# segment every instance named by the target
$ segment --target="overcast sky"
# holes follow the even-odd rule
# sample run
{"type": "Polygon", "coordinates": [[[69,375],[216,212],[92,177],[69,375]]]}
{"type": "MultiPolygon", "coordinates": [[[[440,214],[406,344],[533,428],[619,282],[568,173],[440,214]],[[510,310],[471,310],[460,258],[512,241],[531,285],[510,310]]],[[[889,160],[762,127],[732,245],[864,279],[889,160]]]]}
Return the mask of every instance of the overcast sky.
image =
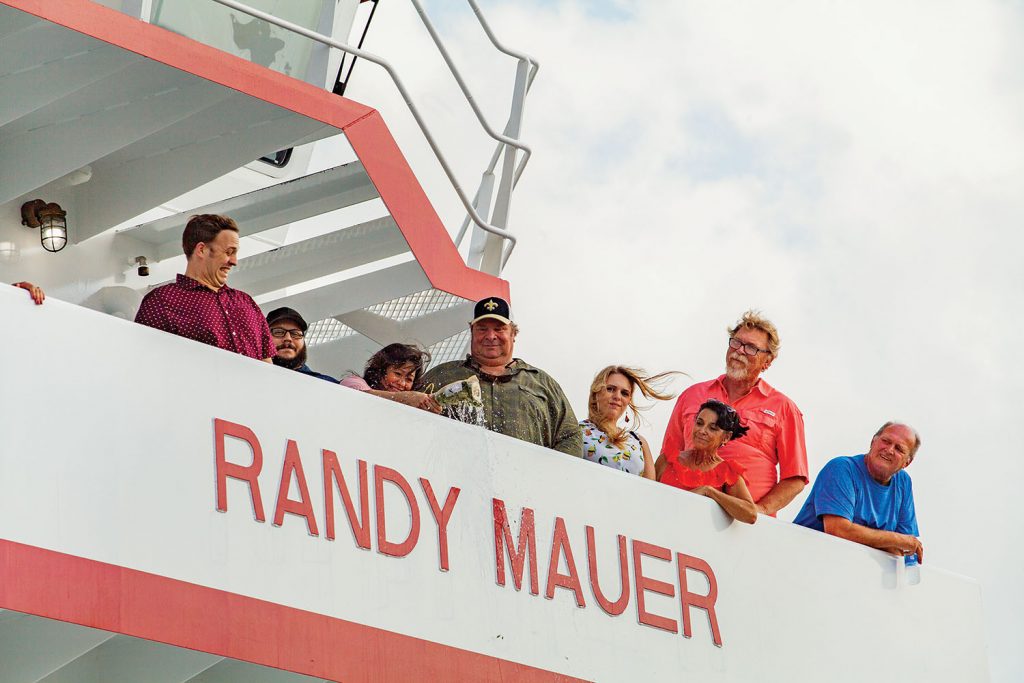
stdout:
{"type": "MultiPolygon", "coordinates": [[[[722,372],[727,328],[746,308],[758,308],[777,323],[782,337],[781,355],[764,378],[795,400],[805,414],[812,476],[830,457],[864,452],[873,431],[886,419],[902,418],[920,429],[924,443],[911,473],[928,564],[974,577],[983,584],[993,681],[1024,680],[1024,587],[1020,580],[1024,541],[1016,490],[1024,475],[1021,441],[1024,276],[1020,265],[1024,204],[1024,8],[1020,3],[983,0],[832,3],[809,0],[768,3],[479,0],[502,41],[535,56],[543,64],[527,107],[524,138],[536,151],[517,193],[511,224],[521,241],[506,272],[521,333],[516,354],[554,374],[582,415],[592,374],[610,362],[686,371],[698,382],[722,372]]],[[[412,85],[465,184],[474,188],[492,147],[479,132],[409,7],[383,2],[367,47],[394,60],[412,85]]],[[[450,0],[429,5],[475,93],[499,128],[509,96],[513,63],[493,56],[466,6],[450,0]]],[[[378,103],[447,224],[456,227],[462,218],[453,194],[380,75],[363,64],[350,93],[357,100],[378,103]]],[[[642,431],[657,450],[672,406],[652,408],[642,431]]],[[[791,520],[804,496],[779,515],[791,520]]]]}

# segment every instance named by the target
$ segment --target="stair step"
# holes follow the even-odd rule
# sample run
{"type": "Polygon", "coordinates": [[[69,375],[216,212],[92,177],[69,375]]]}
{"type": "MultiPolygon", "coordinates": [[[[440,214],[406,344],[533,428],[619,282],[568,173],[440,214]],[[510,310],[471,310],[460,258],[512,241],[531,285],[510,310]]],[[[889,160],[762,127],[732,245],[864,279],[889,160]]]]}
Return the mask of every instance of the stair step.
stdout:
{"type": "MultiPolygon", "coordinates": [[[[158,246],[156,259],[160,260],[180,254],[181,235],[188,218],[195,214],[208,213],[232,216],[238,224],[241,236],[257,234],[277,227],[373,199],[379,196],[361,164],[357,161],[250,192],[126,229],[118,233],[158,246]]],[[[372,231],[372,227],[366,227],[364,231],[372,231]]]]}
{"type": "Polygon", "coordinates": [[[393,219],[387,216],[298,242],[241,260],[231,274],[231,285],[255,296],[282,289],[408,252],[408,246],[393,219]]]}

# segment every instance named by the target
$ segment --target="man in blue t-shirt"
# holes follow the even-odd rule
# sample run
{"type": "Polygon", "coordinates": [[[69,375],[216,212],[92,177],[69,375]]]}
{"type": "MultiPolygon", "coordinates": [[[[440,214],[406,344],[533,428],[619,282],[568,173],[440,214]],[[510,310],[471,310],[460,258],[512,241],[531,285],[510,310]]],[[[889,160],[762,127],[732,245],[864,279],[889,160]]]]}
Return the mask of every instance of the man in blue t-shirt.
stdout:
{"type": "Polygon", "coordinates": [[[904,470],[913,460],[921,442],[916,430],[907,425],[888,421],[873,435],[868,454],[833,459],[821,470],[803,507],[795,519],[794,523],[898,555],[908,556],[908,565],[923,561],[923,547],[917,537],[918,531],[910,476],[904,470]]]}

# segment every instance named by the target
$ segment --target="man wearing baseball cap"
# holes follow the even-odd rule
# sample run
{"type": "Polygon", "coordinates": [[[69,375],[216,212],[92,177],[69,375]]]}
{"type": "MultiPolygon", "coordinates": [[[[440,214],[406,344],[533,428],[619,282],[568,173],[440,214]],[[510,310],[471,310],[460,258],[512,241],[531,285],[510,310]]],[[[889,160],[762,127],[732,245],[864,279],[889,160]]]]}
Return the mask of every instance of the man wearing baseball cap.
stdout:
{"type": "Polygon", "coordinates": [[[471,334],[470,353],[464,361],[453,361],[436,366],[423,376],[421,384],[429,390],[435,390],[450,383],[475,375],[480,381],[486,423],[489,429],[577,457],[582,457],[582,438],[575,415],[560,385],[545,372],[513,356],[513,348],[519,327],[512,321],[508,302],[498,297],[488,297],[477,302],[470,326],[471,334]]]}
{"type": "Polygon", "coordinates": [[[281,307],[270,312],[267,316],[267,321],[277,352],[273,359],[273,363],[278,366],[293,370],[337,384],[338,380],[330,376],[314,371],[306,364],[307,354],[304,337],[308,327],[307,323],[299,313],[293,309],[285,307],[281,307]]]}

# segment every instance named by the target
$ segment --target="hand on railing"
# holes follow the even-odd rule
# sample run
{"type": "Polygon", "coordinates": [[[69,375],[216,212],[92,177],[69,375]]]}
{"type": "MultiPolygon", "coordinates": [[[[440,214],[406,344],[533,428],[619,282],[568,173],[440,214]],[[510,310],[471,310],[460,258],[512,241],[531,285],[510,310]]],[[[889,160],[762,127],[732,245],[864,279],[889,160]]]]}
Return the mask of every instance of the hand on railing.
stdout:
{"type": "Polygon", "coordinates": [[[13,286],[24,289],[28,292],[33,301],[38,305],[41,305],[45,299],[45,293],[41,288],[29,282],[23,281],[21,282],[13,283],[13,286]]]}

